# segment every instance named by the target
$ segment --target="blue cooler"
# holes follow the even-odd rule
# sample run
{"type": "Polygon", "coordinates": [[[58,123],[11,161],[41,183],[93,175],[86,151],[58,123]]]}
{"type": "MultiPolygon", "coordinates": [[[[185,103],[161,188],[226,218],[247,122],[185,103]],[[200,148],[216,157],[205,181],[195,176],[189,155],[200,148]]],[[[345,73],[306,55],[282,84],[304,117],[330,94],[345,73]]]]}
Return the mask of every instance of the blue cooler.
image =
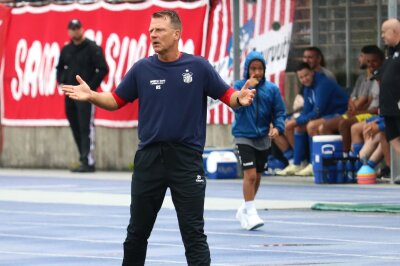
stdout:
{"type": "Polygon", "coordinates": [[[216,151],[229,151],[233,152],[235,150],[231,148],[221,147],[205,147],[202,155],[203,161],[203,166],[206,177],[208,175],[207,168],[207,164],[208,156],[209,156],[211,152],[216,151]]]}
{"type": "Polygon", "coordinates": [[[337,183],[337,178],[340,174],[337,168],[337,160],[342,159],[343,155],[343,143],[341,135],[323,135],[319,136],[314,136],[312,140],[312,159],[313,171],[316,184],[329,183],[337,183]]]}
{"type": "Polygon", "coordinates": [[[207,177],[213,179],[223,179],[236,178],[238,174],[237,170],[238,164],[237,158],[234,152],[230,151],[213,151],[208,154],[206,165],[207,173],[207,177]]]}

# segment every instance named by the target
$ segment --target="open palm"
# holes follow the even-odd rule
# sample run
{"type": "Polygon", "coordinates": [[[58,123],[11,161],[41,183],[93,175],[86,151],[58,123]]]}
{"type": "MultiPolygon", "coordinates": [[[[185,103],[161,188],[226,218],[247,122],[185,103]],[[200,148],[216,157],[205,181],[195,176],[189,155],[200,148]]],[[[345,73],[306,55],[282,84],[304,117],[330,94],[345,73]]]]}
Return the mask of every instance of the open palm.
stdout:
{"type": "Polygon", "coordinates": [[[71,85],[63,85],[62,87],[62,91],[69,97],[74,100],[83,101],[87,101],[91,98],[92,91],[85,81],[78,75],[77,74],[76,78],[79,83],[80,84],[75,86],[71,85]]]}

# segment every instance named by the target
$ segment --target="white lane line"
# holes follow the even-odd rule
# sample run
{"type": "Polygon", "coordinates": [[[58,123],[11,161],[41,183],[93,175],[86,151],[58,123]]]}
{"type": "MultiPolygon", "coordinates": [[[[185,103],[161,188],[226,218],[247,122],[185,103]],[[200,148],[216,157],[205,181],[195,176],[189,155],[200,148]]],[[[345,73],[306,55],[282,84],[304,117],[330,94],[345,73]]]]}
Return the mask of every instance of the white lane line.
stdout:
{"type": "Polygon", "coordinates": [[[24,211],[4,210],[0,210],[0,213],[6,214],[21,215],[29,215],[44,216],[48,216],[53,217],[51,216],[60,217],[58,216],[65,217],[92,217],[113,218],[124,218],[128,217],[129,219],[129,209],[127,209],[127,211],[126,215],[108,214],[91,214],[82,212],[73,212],[75,213],[67,212],[52,212],[32,211],[24,211]]]}
{"type": "MultiPolygon", "coordinates": [[[[129,206],[130,202],[130,195],[106,193],[86,192],[72,192],[52,191],[30,190],[8,190],[0,189],[0,201],[26,202],[37,203],[79,204],[103,206],[129,206]]],[[[257,200],[257,208],[262,209],[309,209],[317,202],[311,201],[300,201],[296,200],[290,201],[286,200],[261,200],[257,200]]],[[[206,197],[205,202],[205,210],[236,210],[241,204],[243,200],[239,198],[206,197]]],[[[173,209],[174,207],[171,196],[166,196],[162,207],[164,208],[173,209]]]]}
{"type": "Polygon", "coordinates": [[[3,190],[26,190],[43,189],[51,188],[54,189],[76,188],[80,188],[79,187],[78,185],[74,185],[66,184],[65,185],[59,184],[55,184],[53,185],[21,185],[3,186],[0,188],[3,190]]]}
{"type": "MultiPolygon", "coordinates": [[[[256,247],[246,248],[238,248],[218,246],[210,246],[210,249],[213,250],[238,251],[270,253],[283,253],[296,254],[319,255],[343,257],[371,258],[373,259],[396,260],[400,261],[400,256],[390,256],[374,255],[370,255],[355,253],[348,253],[326,252],[303,251],[283,250],[279,250],[273,247],[260,248],[256,247]]],[[[5,237],[24,238],[28,238],[48,240],[73,241],[95,243],[120,244],[120,241],[100,240],[94,240],[74,238],[43,237],[41,236],[32,236],[9,234],[0,234],[1,236],[5,237]]],[[[149,246],[158,246],[167,247],[184,248],[182,244],[170,244],[153,242],[149,241],[149,246]]],[[[248,236],[254,236],[253,234],[248,236]]]]}
{"type": "MultiPolygon", "coordinates": [[[[361,225],[336,224],[319,223],[299,222],[292,222],[277,220],[270,220],[269,218],[267,223],[281,224],[285,224],[306,226],[310,226],[315,227],[315,226],[326,227],[344,228],[359,229],[387,230],[392,230],[396,231],[400,230],[400,227],[375,226],[361,225]]],[[[118,229],[122,227],[125,228],[127,227],[125,225],[121,226],[104,225],[86,224],[66,223],[62,223],[56,222],[58,223],[38,222],[14,222],[16,221],[8,223],[10,224],[27,225],[53,227],[60,227],[58,226],[67,227],[73,227],[96,228],[103,228],[118,229]]],[[[206,217],[205,219],[206,221],[229,222],[237,222],[237,219],[218,218],[214,218],[206,217]]],[[[157,219],[170,220],[177,220],[176,216],[172,216],[158,215],[157,219]]],[[[3,225],[7,223],[6,221],[3,221],[3,225]]]]}
{"type": "Polygon", "coordinates": [[[76,255],[70,254],[72,255],[67,254],[49,253],[44,253],[28,252],[12,251],[0,250],[0,253],[4,254],[19,255],[35,256],[40,257],[59,257],[76,258],[80,258],[99,259],[107,259],[118,260],[122,260],[121,257],[107,256],[98,256],[80,255],[76,255]]]}
{"type": "MultiPolygon", "coordinates": [[[[10,251],[0,250],[0,254],[21,255],[40,257],[52,257],[69,258],[90,259],[100,259],[117,260],[122,261],[122,257],[120,256],[98,256],[80,255],[70,254],[48,253],[44,253],[28,252],[10,251]]],[[[150,262],[153,263],[172,264],[170,263],[179,264],[186,264],[186,262],[179,261],[165,260],[160,260],[150,259],[146,258],[146,263],[150,262]]]]}
{"type": "Polygon", "coordinates": [[[295,222],[276,220],[268,220],[268,223],[285,224],[299,225],[304,226],[304,225],[309,226],[322,226],[326,227],[327,226],[331,227],[348,228],[367,229],[371,229],[390,230],[400,230],[400,227],[395,227],[379,226],[359,225],[339,224],[320,223],[304,222],[295,222]]]}
{"type": "MultiPolygon", "coordinates": [[[[342,243],[360,244],[377,245],[400,245],[400,242],[380,241],[371,241],[352,239],[335,238],[313,237],[305,237],[290,235],[274,235],[266,234],[261,232],[256,234],[252,233],[243,233],[225,232],[205,230],[207,235],[217,235],[226,236],[259,238],[290,239],[302,240],[315,241],[326,241],[342,243]]],[[[120,243],[120,241],[103,240],[95,239],[85,239],[69,237],[57,237],[49,236],[18,234],[0,233],[0,236],[4,237],[17,238],[27,238],[48,240],[69,241],[87,242],[94,243],[114,243],[112,244],[120,243]]],[[[178,228],[174,229],[154,228],[152,232],[161,232],[180,233],[178,228]]],[[[127,227],[120,227],[121,231],[127,227]]]]}

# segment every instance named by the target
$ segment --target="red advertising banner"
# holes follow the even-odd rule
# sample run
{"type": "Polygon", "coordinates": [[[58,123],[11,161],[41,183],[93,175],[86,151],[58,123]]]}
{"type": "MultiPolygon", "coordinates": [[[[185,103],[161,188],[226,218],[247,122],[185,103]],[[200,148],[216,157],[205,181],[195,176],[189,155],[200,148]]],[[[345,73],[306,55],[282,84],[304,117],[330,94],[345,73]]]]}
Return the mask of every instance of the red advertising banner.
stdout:
{"type": "Polygon", "coordinates": [[[0,59],[2,58],[4,50],[4,46],[6,42],[6,38],[7,34],[8,24],[11,14],[11,9],[8,7],[0,4],[0,59]]]}
{"type": "MultiPolygon", "coordinates": [[[[0,69],[1,103],[2,110],[1,124],[11,126],[68,126],[64,110],[64,96],[57,86],[55,69],[62,46],[68,41],[67,24],[72,18],[78,18],[82,21],[87,37],[96,41],[103,49],[110,71],[98,90],[111,91],[116,87],[132,64],[140,59],[153,53],[148,36],[148,29],[151,13],[163,9],[176,9],[182,17],[183,31],[180,50],[190,53],[205,56],[227,83],[233,83],[232,32],[232,3],[238,4],[240,11],[239,23],[240,27],[241,68],[248,52],[254,49],[263,52],[267,63],[266,77],[280,87],[282,95],[284,91],[284,79],[292,29],[295,0],[260,0],[253,2],[245,0],[200,0],[188,3],[177,1],[169,2],[155,0],[132,4],[110,4],[101,1],[95,4],[48,5],[41,7],[26,6],[13,9],[9,21],[5,44],[3,48],[4,56],[0,69]]],[[[95,124],[110,127],[132,127],[137,125],[137,102],[127,105],[118,111],[110,112],[96,108],[95,124]]],[[[230,124],[234,118],[231,108],[219,102],[209,98],[207,124],[230,124]]],[[[4,36],[0,27],[0,40],[4,40],[4,36]]],[[[5,13],[0,9],[0,19],[5,13]]],[[[2,48],[4,42],[0,42],[0,53],[2,48]]]]}
{"type": "MultiPolygon", "coordinates": [[[[18,126],[59,126],[68,125],[65,115],[64,106],[64,95],[58,87],[56,80],[56,67],[61,49],[69,39],[67,32],[67,23],[74,18],[81,20],[87,37],[97,42],[103,49],[110,70],[108,75],[101,84],[99,90],[108,91],[114,90],[132,64],[142,58],[153,54],[148,35],[148,28],[152,13],[164,9],[175,9],[180,14],[183,25],[183,32],[180,46],[182,51],[202,56],[207,28],[208,0],[203,0],[192,3],[156,1],[152,1],[135,4],[122,4],[114,5],[103,2],[87,5],[74,4],[70,5],[50,5],[39,7],[26,6],[12,10],[5,48],[4,60],[1,66],[3,73],[1,104],[3,108],[1,121],[3,125],[18,126]]],[[[114,112],[110,112],[97,108],[95,124],[113,127],[131,127],[137,125],[137,108],[136,102],[114,112]]]]}

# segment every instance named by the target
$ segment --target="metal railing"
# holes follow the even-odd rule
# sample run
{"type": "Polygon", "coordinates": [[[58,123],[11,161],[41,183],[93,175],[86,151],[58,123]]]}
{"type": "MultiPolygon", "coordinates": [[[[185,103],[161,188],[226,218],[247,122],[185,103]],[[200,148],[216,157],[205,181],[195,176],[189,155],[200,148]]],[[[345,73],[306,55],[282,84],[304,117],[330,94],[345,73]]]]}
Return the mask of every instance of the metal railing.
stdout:
{"type": "Polygon", "coordinates": [[[394,148],[390,144],[390,151],[391,163],[390,167],[391,171],[390,177],[391,177],[390,183],[393,184],[394,184],[394,179],[398,176],[400,175],[400,154],[396,152],[394,148]]]}

